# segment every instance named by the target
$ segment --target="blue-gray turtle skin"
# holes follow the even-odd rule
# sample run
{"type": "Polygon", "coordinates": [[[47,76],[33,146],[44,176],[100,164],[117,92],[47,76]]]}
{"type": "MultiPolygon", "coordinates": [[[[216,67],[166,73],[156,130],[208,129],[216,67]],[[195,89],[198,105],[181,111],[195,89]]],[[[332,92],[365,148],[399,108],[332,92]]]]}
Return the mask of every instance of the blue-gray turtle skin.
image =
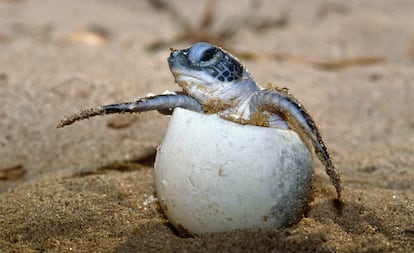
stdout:
{"type": "Polygon", "coordinates": [[[329,153],[323,141],[319,131],[313,119],[300,102],[296,99],[285,89],[275,87],[264,89],[258,86],[252,76],[238,59],[219,47],[204,42],[200,42],[182,50],[173,50],[168,58],[169,67],[177,83],[183,90],[175,93],[145,97],[132,102],[108,105],[84,110],[66,117],[57,126],[62,127],[93,116],[116,113],[137,112],[156,110],[164,114],[171,114],[174,108],[178,107],[202,113],[217,114],[224,118],[238,123],[286,129],[292,129],[298,132],[304,141],[311,143],[317,156],[325,166],[326,171],[335,187],[339,199],[341,199],[342,188],[340,171],[334,167],[329,153]]]}

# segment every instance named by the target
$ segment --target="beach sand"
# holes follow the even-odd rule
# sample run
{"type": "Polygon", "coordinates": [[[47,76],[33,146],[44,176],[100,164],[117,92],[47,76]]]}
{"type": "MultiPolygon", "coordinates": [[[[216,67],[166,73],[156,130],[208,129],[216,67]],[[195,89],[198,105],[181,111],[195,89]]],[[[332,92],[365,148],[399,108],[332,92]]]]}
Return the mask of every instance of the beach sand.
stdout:
{"type": "Polygon", "coordinates": [[[0,252],[264,252],[414,252],[414,4],[413,0],[371,1],[253,1],[186,1],[166,4],[162,1],[108,1],[0,0],[0,189],[0,252]],[[298,224],[283,229],[250,229],[185,238],[177,236],[160,209],[154,188],[153,165],[156,149],[161,141],[168,123],[168,117],[152,112],[141,114],[99,117],[83,121],[62,129],[55,128],[63,116],[84,108],[106,104],[129,101],[144,96],[150,92],[158,94],[166,90],[178,90],[166,62],[170,47],[183,48],[198,40],[214,41],[239,56],[258,82],[265,85],[270,82],[289,89],[308,109],[318,124],[335,163],[343,172],[344,186],[343,205],[334,205],[335,192],[320,162],[315,158],[314,196],[307,212],[298,224]]]}

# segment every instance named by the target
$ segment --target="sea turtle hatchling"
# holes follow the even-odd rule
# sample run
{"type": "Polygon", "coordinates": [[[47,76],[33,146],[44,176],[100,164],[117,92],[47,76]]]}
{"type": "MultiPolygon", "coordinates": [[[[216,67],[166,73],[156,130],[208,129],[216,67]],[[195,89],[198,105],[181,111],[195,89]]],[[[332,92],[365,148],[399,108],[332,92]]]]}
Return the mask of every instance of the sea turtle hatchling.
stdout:
{"type": "Polygon", "coordinates": [[[310,115],[300,102],[284,88],[273,87],[265,89],[259,87],[248,71],[238,59],[219,47],[203,42],[199,42],[186,49],[177,50],[173,49],[168,59],[169,67],[177,83],[184,91],[168,94],[158,95],[145,97],[132,102],[107,105],[84,110],[66,117],[56,126],[60,128],[78,121],[99,115],[130,112],[140,112],[156,110],[164,114],[171,114],[174,108],[178,107],[207,114],[217,114],[222,118],[242,124],[288,129],[296,130],[305,142],[310,142],[314,149],[317,156],[324,165],[332,183],[336,189],[338,199],[341,199],[342,188],[341,181],[341,173],[334,166],[327,148],[324,143],[316,124],[310,115]]]}

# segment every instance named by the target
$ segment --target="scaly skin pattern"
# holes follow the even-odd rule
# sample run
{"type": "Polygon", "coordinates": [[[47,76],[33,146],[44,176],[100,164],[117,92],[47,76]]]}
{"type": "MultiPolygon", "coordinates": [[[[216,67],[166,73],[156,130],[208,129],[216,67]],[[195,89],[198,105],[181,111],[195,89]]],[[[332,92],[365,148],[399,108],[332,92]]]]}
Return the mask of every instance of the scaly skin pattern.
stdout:
{"type": "Polygon", "coordinates": [[[260,88],[247,70],[238,59],[222,49],[208,43],[200,42],[188,48],[179,50],[172,50],[168,60],[169,66],[177,84],[182,88],[182,92],[145,97],[132,102],[108,105],[84,110],[66,117],[58,124],[58,128],[95,116],[115,113],[140,112],[156,110],[164,114],[171,114],[174,108],[178,107],[203,113],[216,114],[225,119],[244,124],[296,130],[306,143],[310,142],[314,149],[317,156],[324,165],[332,183],[335,187],[339,201],[342,193],[342,183],[340,171],[334,166],[327,148],[323,141],[317,126],[313,119],[300,102],[284,88],[273,87],[268,89],[260,88]]]}

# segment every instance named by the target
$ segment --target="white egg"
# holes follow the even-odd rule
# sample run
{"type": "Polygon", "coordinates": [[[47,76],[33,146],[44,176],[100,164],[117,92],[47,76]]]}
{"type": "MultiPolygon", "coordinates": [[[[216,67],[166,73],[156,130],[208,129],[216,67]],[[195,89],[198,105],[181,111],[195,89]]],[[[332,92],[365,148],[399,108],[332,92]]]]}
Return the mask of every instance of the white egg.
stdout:
{"type": "Polygon", "coordinates": [[[198,234],[246,228],[262,228],[287,226],[300,220],[310,200],[313,169],[313,162],[311,153],[295,131],[237,124],[220,118],[216,115],[208,115],[177,108],[172,115],[164,138],[158,150],[155,165],[155,185],[160,205],[171,223],[179,230],[185,230],[192,234],[198,234]]]}

